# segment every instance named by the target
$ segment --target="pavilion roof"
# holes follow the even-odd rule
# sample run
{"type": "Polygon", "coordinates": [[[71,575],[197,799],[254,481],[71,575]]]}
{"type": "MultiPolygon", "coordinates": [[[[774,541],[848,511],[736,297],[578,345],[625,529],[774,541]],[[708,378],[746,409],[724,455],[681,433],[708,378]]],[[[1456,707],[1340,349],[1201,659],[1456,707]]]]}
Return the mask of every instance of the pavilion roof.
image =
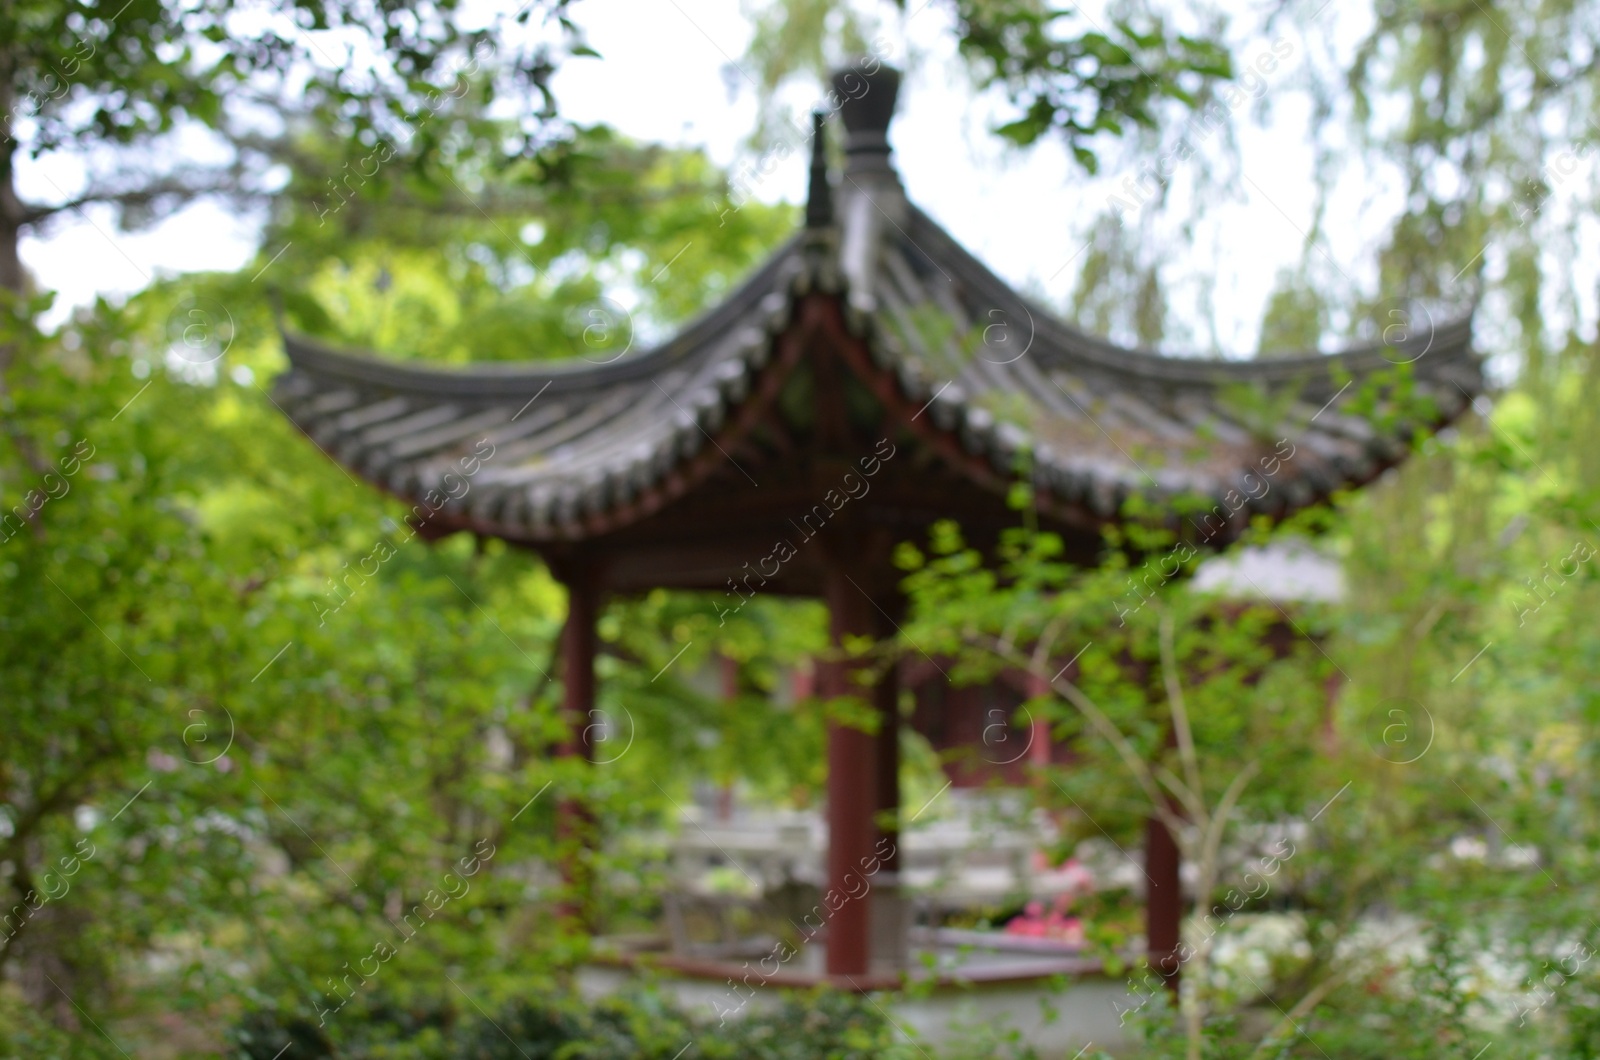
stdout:
{"type": "Polygon", "coordinates": [[[1238,361],[1172,356],[1128,348],[1085,334],[1015,291],[907,199],[889,162],[885,132],[895,84],[873,78],[881,118],[846,103],[850,155],[842,181],[832,190],[814,160],[812,200],[806,226],[720,304],[659,345],[606,362],[537,360],[444,367],[402,363],[330,348],[299,335],[284,336],[291,369],[277,380],[276,399],[292,420],[324,450],[361,476],[405,499],[421,501],[486,440],[494,446],[462,498],[448,501],[439,517],[448,524],[530,542],[585,538],[638,506],[635,502],[676,474],[707,446],[731,444],[737,412],[759,398],[754,382],[769,367],[802,299],[820,294],[840,299],[844,323],[917,413],[911,429],[945,434],[1001,480],[1031,475],[1037,495],[1096,520],[1113,519],[1127,496],[1237,498],[1249,509],[1282,513],[1370,479],[1405,455],[1415,429],[1439,426],[1462,413],[1482,390],[1482,374],[1471,346],[1470,317],[1414,323],[1405,341],[1337,352],[1238,361]],[[1358,415],[1364,381],[1387,371],[1401,378],[1410,401],[1401,415],[1358,415]],[[1266,494],[1257,498],[1263,464],[1281,437],[1294,448],[1266,494]]]}

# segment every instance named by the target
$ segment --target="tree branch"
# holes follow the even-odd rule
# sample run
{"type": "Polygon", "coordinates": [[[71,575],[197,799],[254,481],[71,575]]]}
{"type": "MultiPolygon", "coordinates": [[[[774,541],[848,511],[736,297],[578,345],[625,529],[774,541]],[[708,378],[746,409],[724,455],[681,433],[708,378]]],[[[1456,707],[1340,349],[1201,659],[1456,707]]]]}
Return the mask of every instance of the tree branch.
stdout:
{"type": "Polygon", "coordinates": [[[1003,645],[991,635],[989,648],[1001,658],[1045,681],[1049,686],[1075,706],[1101,737],[1111,744],[1148,799],[1155,813],[1166,823],[1169,817],[1176,824],[1178,820],[1167,807],[1154,774],[1127,737],[1094,702],[1072,682],[1053,678],[1033,666],[1032,660],[1013,649],[1005,650],[1003,645]]]}
{"type": "Polygon", "coordinates": [[[1309,1013],[1330,993],[1351,976],[1357,966],[1353,963],[1335,973],[1305,995],[1261,1041],[1250,1055],[1249,1060],[1257,1060],[1267,1055],[1270,1048],[1290,1027],[1298,1028],[1298,1021],[1309,1013]]]}
{"type": "Polygon", "coordinates": [[[174,199],[184,203],[200,198],[215,195],[243,198],[268,198],[267,193],[251,191],[243,186],[238,167],[231,166],[226,169],[210,171],[204,175],[209,179],[197,182],[192,179],[170,176],[159,178],[137,187],[111,186],[92,187],[76,197],[57,204],[23,204],[19,225],[33,227],[64,212],[79,210],[89,205],[108,204],[124,208],[148,207],[162,200],[174,199]]]}

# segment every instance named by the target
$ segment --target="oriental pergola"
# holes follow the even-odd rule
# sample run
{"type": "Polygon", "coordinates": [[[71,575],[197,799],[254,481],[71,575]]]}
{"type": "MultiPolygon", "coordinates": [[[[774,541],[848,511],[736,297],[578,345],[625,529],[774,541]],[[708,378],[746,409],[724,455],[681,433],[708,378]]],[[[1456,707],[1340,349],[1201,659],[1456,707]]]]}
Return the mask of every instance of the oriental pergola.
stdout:
{"type": "MultiPolygon", "coordinates": [[[[954,518],[980,548],[1018,520],[1006,493],[1022,477],[1030,483],[1039,526],[1060,533],[1073,560],[1090,563],[1103,551],[1103,532],[1136,493],[1174,511],[1181,498],[1205,498],[1211,513],[1193,522],[1212,545],[1233,540],[1255,514],[1279,517],[1369,480],[1404,458],[1415,430],[1436,428],[1462,414],[1483,386],[1466,319],[1414,331],[1403,342],[1349,351],[1248,361],[1172,357],[1117,346],[1074,329],[1014,291],[906,199],[886,138],[900,77],[872,62],[834,78],[847,135],[842,180],[832,181],[816,135],[804,226],[731,296],[661,345],[608,362],[535,360],[448,368],[395,363],[285,336],[291,369],[277,380],[276,398],[293,421],[334,460],[426,513],[429,529],[491,535],[538,552],[571,593],[562,646],[565,708],[575,723],[570,753],[585,754],[581,735],[595,702],[595,624],[604,596],[667,588],[716,592],[724,610],[757,593],[820,596],[829,607],[832,641],[892,635],[901,605],[890,556],[896,542],[923,538],[935,520],[954,518]],[[1368,378],[1399,365],[1433,412],[1421,422],[1358,416],[1350,408],[1368,378]]],[[[883,716],[876,735],[835,722],[828,731],[827,880],[837,894],[860,893],[859,874],[898,811],[898,710],[892,671],[867,696],[883,716]]],[[[868,896],[843,902],[827,923],[826,971],[839,982],[905,965],[905,934],[889,922],[897,858],[882,859],[868,896]]],[[[1148,945],[1156,965],[1174,971],[1180,902],[1176,847],[1159,824],[1151,828],[1148,945]]],[[[833,697],[863,692],[842,650],[820,667],[820,692],[833,697]]]]}

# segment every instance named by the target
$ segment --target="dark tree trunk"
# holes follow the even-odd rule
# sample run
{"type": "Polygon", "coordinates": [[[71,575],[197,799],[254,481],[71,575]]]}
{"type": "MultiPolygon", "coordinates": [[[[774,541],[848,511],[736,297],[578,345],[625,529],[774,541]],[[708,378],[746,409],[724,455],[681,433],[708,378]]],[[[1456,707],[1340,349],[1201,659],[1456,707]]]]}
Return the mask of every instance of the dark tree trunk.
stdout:
{"type": "MultiPolygon", "coordinates": [[[[0,289],[16,294],[24,294],[26,289],[26,274],[20,258],[19,247],[24,210],[15,188],[14,162],[17,147],[11,136],[11,115],[15,100],[9,76],[0,76],[0,289]]],[[[6,367],[10,351],[0,347],[0,372],[6,367]]],[[[10,63],[0,63],[0,75],[4,74],[10,63]]]]}

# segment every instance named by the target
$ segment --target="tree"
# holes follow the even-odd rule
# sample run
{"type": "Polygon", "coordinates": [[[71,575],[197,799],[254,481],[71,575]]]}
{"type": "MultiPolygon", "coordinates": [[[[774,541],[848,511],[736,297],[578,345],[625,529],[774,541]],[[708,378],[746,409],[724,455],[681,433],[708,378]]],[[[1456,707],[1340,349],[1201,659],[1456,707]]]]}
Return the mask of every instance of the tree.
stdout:
{"type": "MultiPolygon", "coordinates": [[[[1027,705],[1031,714],[1049,722],[1053,739],[1070,743],[1077,759],[1070,768],[1040,767],[1039,802],[1076,822],[1078,835],[1111,835],[1114,842],[1138,847],[1148,817],[1161,821],[1199,875],[1193,891],[1193,924],[1212,926],[1203,938],[1196,932],[1178,953],[1186,983],[1183,1032],[1188,1056],[1197,1060],[1205,1043],[1204,1027],[1215,1004],[1208,988],[1213,937],[1242,909],[1260,906],[1272,889],[1238,880],[1238,847],[1255,848],[1282,863],[1294,855],[1290,821],[1318,790],[1316,735],[1325,706],[1323,670],[1312,644],[1289,633],[1280,613],[1268,604],[1226,604],[1185,591],[1182,579],[1197,557],[1195,550],[1158,531],[1137,538],[1150,560],[1132,572],[1125,551],[1113,547],[1100,567],[1077,570],[1061,562],[1062,546],[1056,535],[1019,528],[1002,544],[998,565],[964,545],[953,525],[935,529],[928,554],[907,544],[899,553],[913,609],[902,640],[955,660],[952,678],[963,682],[992,680],[1001,667],[1026,672],[1045,693],[1027,705]],[[1237,835],[1245,822],[1272,834],[1252,842],[1237,835]],[[1125,586],[1148,582],[1158,568],[1154,588],[1130,599],[1125,586]]],[[[1163,991],[1158,973],[1135,985],[1136,1012],[1163,991]]]]}
{"type": "MultiPolygon", "coordinates": [[[[718,707],[673,677],[654,682],[688,606],[612,633],[605,707],[621,720],[624,702],[640,723],[637,749],[592,775],[548,763],[546,752],[558,729],[550,651],[561,619],[561,593],[537,562],[466,535],[425,547],[394,504],[358,487],[292,430],[260,386],[282,361],[268,301],[246,272],[161,282],[120,308],[101,303],[49,334],[14,316],[0,339],[18,350],[0,476],[6,502],[0,577],[0,671],[7,681],[7,739],[0,746],[1,965],[23,978],[31,1003],[69,1026],[138,989],[117,965],[126,954],[181,952],[181,999],[201,1011],[244,992],[284,1013],[367,1010],[437,979],[442,962],[469,957],[482,976],[540,975],[550,947],[521,944],[542,923],[507,864],[534,865],[553,853],[554,818],[536,795],[547,783],[594,792],[610,820],[649,823],[666,798],[650,783],[664,761],[738,759],[737,749],[784,746],[753,723],[772,716],[718,707]],[[403,950],[393,925],[463,857],[484,862],[469,896],[403,950]],[[173,940],[187,931],[234,948],[247,973],[218,974],[173,940]],[[368,954],[378,938],[406,956],[362,991],[342,965],[368,954]],[[693,737],[707,732],[726,735],[713,755],[693,737]]],[[[640,329],[699,310],[789,231],[793,209],[748,203],[719,226],[727,180],[698,153],[638,147],[602,130],[583,130],[572,162],[589,193],[522,185],[514,172],[455,171],[495,211],[487,217],[460,198],[430,212],[402,186],[392,198],[352,204],[325,225],[303,199],[287,195],[275,216],[299,246],[282,295],[297,325],[336,341],[394,343],[400,355],[492,359],[620,353],[585,349],[575,291],[596,303],[637,282],[640,329]],[[672,288],[643,284],[678,252],[672,288]],[[547,279],[553,259],[563,259],[563,280],[547,279]]],[[[787,645],[739,622],[720,649],[743,659],[758,686],[787,645]]],[[[769,754],[746,770],[783,791],[791,759],[769,754]]]]}
{"type": "MultiPolygon", "coordinates": [[[[556,59],[550,43],[531,43],[508,55],[494,54],[495,81],[480,73],[479,61],[529,24],[551,19],[570,34],[566,0],[535,0],[485,26],[469,28],[458,0],[437,0],[422,6],[383,0],[375,5],[321,0],[294,3],[251,26],[230,3],[215,0],[194,4],[131,0],[112,11],[65,0],[29,0],[0,13],[0,289],[20,294],[26,286],[17,246],[22,233],[42,229],[53,217],[103,202],[117,208],[123,224],[136,225],[207,194],[260,202],[273,192],[271,177],[287,146],[306,125],[343,134],[341,151],[365,155],[378,138],[409,130],[404,142],[412,163],[421,164],[447,139],[453,115],[440,96],[458,94],[461,83],[494,84],[507,93],[542,93],[545,107],[532,113],[509,151],[531,153],[552,113],[547,84],[556,59]],[[93,173],[86,188],[49,203],[23,201],[16,188],[16,160],[64,150],[86,157],[113,148],[115,169],[93,173]],[[217,164],[158,166],[155,155],[177,132],[199,128],[221,140],[228,156],[217,164]]],[[[569,37],[571,51],[587,50],[569,37]]]]}
{"type": "MultiPolygon", "coordinates": [[[[1232,77],[1231,58],[1215,22],[1191,34],[1171,28],[1173,20],[1144,8],[1100,23],[1080,10],[1026,0],[939,0],[953,22],[959,52],[973,74],[977,89],[999,88],[1008,98],[1013,114],[992,131],[1017,146],[1029,146],[1048,136],[1061,136],[1079,164],[1092,174],[1099,167],[1097,149],[1135,128],[1150,129],[1209,102],[1216,86],[1232,77]]],[[[756,30],[746,56],[757,71],[757,88],[766,107],[758,138],[776,127],[771,105],[780,88],[797,76],[824,79],[830,70],[863,51],[881,52],[887,46],[888,32],[878,32],[877,12],[887,12],[888,2],[863,8],[846,0],[771,0],[756,12],[756,30]]],[[[931,4],[892,0],[899,16],[918,18],[931,4]]]]}

